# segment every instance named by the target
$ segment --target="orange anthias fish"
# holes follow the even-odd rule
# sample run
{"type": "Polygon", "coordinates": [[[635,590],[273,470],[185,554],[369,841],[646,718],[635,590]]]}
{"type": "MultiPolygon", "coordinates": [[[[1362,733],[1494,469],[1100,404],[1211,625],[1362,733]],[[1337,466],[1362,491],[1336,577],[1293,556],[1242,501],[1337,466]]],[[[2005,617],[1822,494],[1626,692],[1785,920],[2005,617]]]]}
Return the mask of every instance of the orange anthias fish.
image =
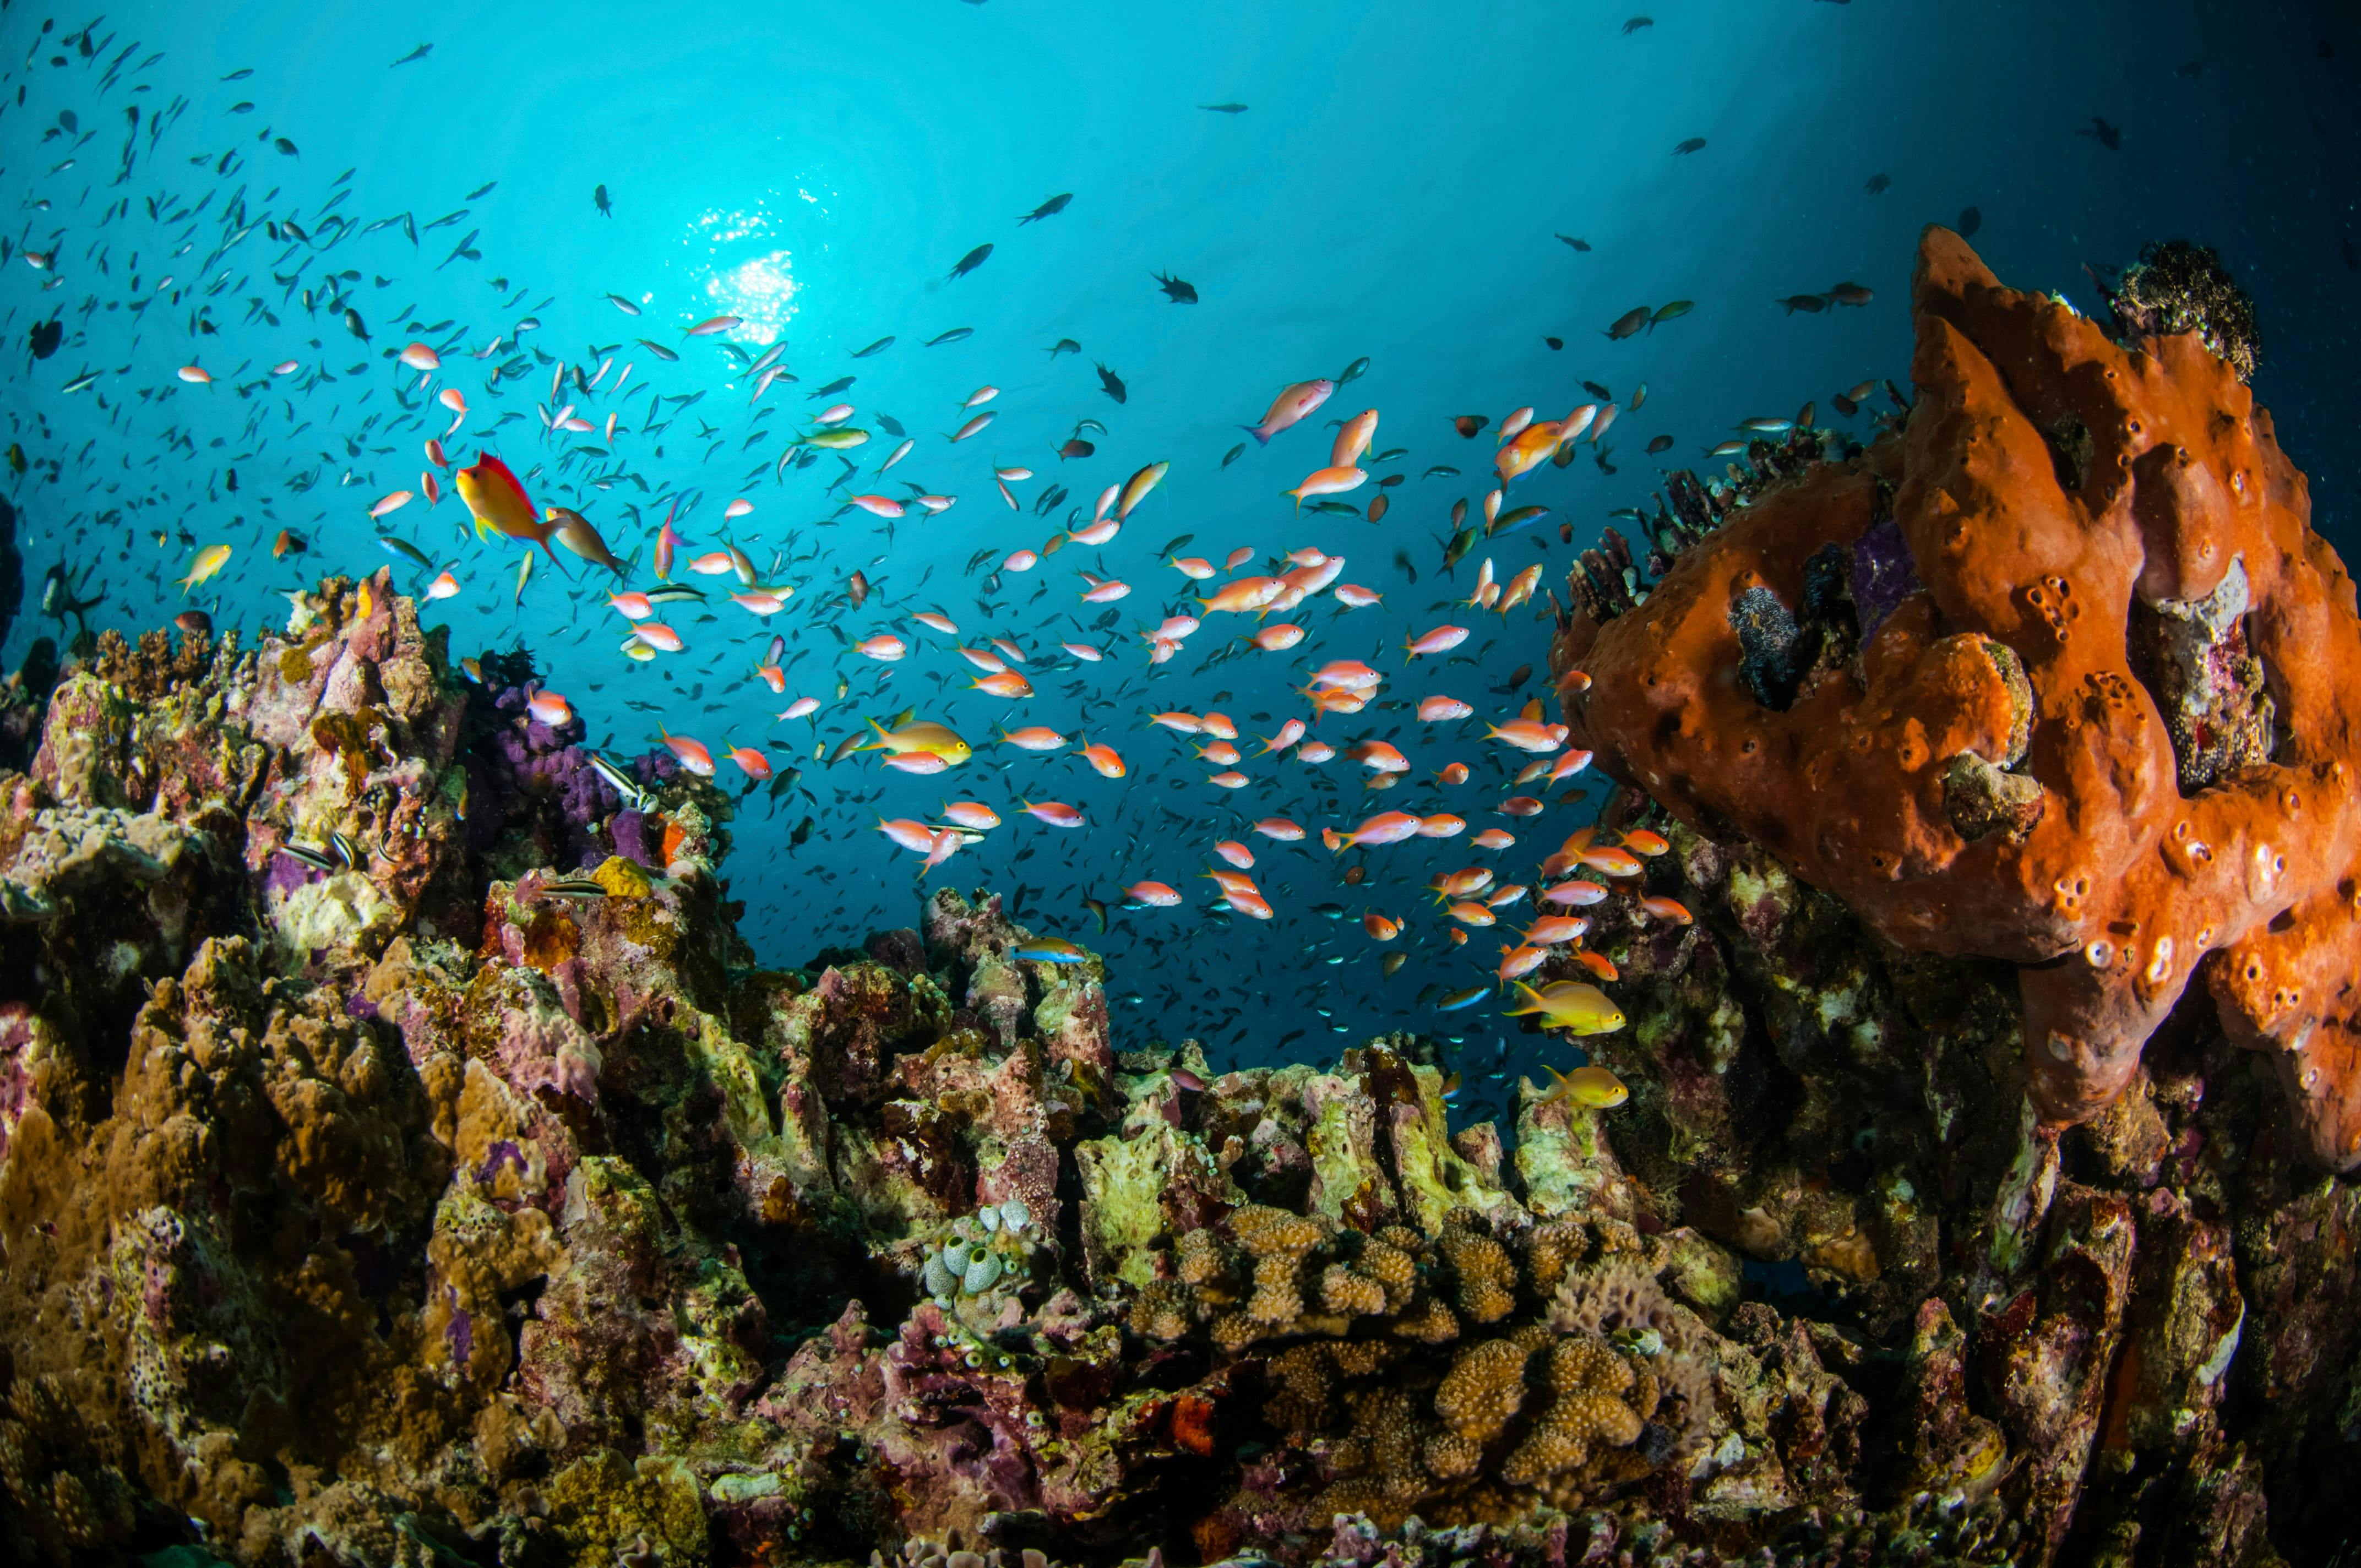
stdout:
{"type": "Polygon", "coordinates": [[[485,451],[474,466],[456,471],[455,479],[461,497],[473,517],[478,538],[489,538],[495,532],[541,545],[555,565],[557,559],[549,543],[558,525],[540,518],[517,477],[496,455],[485,451]]]}

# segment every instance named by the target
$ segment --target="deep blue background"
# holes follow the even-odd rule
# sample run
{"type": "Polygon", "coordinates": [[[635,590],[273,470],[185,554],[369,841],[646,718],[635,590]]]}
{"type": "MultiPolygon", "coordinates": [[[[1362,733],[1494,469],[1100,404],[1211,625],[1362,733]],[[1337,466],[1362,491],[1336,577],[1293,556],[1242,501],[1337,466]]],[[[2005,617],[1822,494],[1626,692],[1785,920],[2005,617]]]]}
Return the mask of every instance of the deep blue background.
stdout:
{"type": "MultiPolygon", "coordinates": [[[[1336,1035],[1435,1026],[1491,1051],[1488,1012],[1435,1017],[1416,994],[1477,980],[1492,941],[1450,949],[1417,883],[1480,856],[1461,840],[1382,853],[1370,886],[1346,890],[1317,847],[1271,848],[1256,873],[1279,911],[1268,926],[1180,910],[1124,915],[1103,938],[1078,900],[1152,875],[1202,899],[1209,842],[1274,809],[1315,828],[1400,805],[1458,810],[1480,829],[1502,792],[1477,728],[1415,737],[1400,710],[1322,725],[1334,743],[1401,729],[1420,779],[1455,757],[1478,764],[1477,783],[1366,796],[1342,757],[1332,806],[1290,762],[1234,798],[1144,708],[1214,706],[1268,733],[1314,656],[1368,656],[1444,620],[1477,628],[1462,662],[1397,676],[1389,697],[1450,692],[1503,717],[1505,672],[1545,661],[1546,621],[1430,608],[1467,589],[1434,576],[1450,502],[1479,498],[1492,441],[1455,438],[1451,415],[1572,407],[1585,378],[1649,396],[1609,437],[1618,472],[1544,469],[1510,498],[1552,505],[1549,525],[1494,547],[1503,576],[1546,555],[1551,582],[1612,508],[1642,503],[1658,481],[1648,436],[1690,464],[1738,422],[1907,368],[1906,280],[1918,226],[1981,208],[1977,245],[2004,280],[2096,304],[2081,265],[2125,262],[2150,237],[2213,244],[2257,299],[2266,339],[2257,386],[2334,542],[2351,544],[2361,33],[2345,7],[1697,0],[1485,5],[983,4],[116,6],[93,60],[57,45],[83,17],[0,7],[0,191],[14,247],[60,250],[56,269],[0,267],[0,423],[46,471],[9,482],[29,529],[30,571],[96,562],[112,625],[161,623],[195,542],[238,547],[206,604],[229,625],[280,618],[275,594],[322,570],[376,567],[368,503],[418,478],[423,428],[392,426],[405,323],[452,320],[468,349],[537,316],[526,346],[595,368],[608,345],[664,394],[709,393],[665,433],[533,482],[535,499],[580,505],[627,552],[684,491],[683,532],[706,548],[732,495],[756,503],[737,536],[803,589],[775,626],[806,649],[789,693],[852,689],[813,727],[769,722],[783,702],[744,678],[763,630],[725,604],[678,658],[629,666],[587,574],[539,577],[512,609],[516,549],[466,539],[456,503],[394,513],[392,529],[455,564],[468,591],[440,607],[459,652],[525,641],[602,739],[643,744],[653,700],[708,744],[762,737],[815,797],[748,801],[729,867],[757,948],[778,963],[914,916],[913,863],[871,828],[876,815],[926,815],[947,792],[865,765],[813,766],[811,747],[908,704],[982,740],[1000,718],[1088,731],[1130,759],[1128,780],[991,749],[953,781],[1010,823],[941,874],[1030,894],[1038,923],[1108,952],[1127,1034],[1205,1034],[1217,1061],[1328,1053],[1336,1035]],[[1183,532],[1193,554],[1320,545],[1387,603],[1341,618],[1322,600],[1301,649],[1197,669],[1232,626],[1216,618],[1144,693],[1101,696],[1146,667],[1135,630],[1180,601],[1180,579],[1152,553],[1183,532]],[[774,485],[768,467],[817,387],[849,373],[860,417],[890,411],[920,443],[895,473],[961,498],[943,518],[884,529],[821,495],[835,459],[774,485]],[[1327,432],[1304,428],[1218,466],[1279,387],[1367,356],[1371,368],[1317,418],[1380,408],[1377,448],[1407,447],[1389,518],[1296,517],[1279,492],[1326,460],[1327,432]],[[1060,674],[1015,708],[965,691],[965,663],[906,617],[924,608],[1047,652],[1094,556],[1136,587],[1078,709],[1060,674]],[[1031,499],[1058,481],[1076,503],[1164,457],[1164,487],[1104,553],[1071,547],[978,612],[969,554],[1043,543],[1031,499]],[[358,219],[470,212],[412,244],[397,226],[321,251],[250,236],[203,273],[227,200],[309,226],[346,169],[358,219]],[[784,334],[796,384],[774,388],[753,426],[735,360],[679,329],[723,308],[747,315],[750,347],[784,334]],[[353,268],[366,348],[269,280],[353,268]],[[1412,962],[1388,982],[1356,923],[1312,912],[1329,902],[1411,917],[1412,962]],[[1788,316],[1772,302],[1846,279],[1877,291],[1869,308],[1788,316]],[[855,638],[891,629],[923,648],[892,670],[844,653],[831,626],[855,638]],[[1695,313],[1627,343],[1600,334],[1626,309],[1681,298],[1695,313]],[[284,356],[340,377],[308,392],[237,390],[284,356]],[[1003,389],[986,435],[949,447],[962,398],[984,382],[1003,389]],[[1093,826],[1068,835],[1016,814],[1026,794],[1081,804],[1093,826]],[[1093,461],[1061,466],[1051,451],[1084,415],[1108,425],[1093,461]],[[1015,514],[992,491],[993,462],[1037,468],[1015,514]],[[856,566],[879,586],[860,611],[825,607],[856,566]],[[126,105],[142,107],[138,164],[116,185],[126,105]],[[27,330],[61,312],[66,345],[35,364],[27,330]],[[280,526],[313,539],[301,567],[267,557],[280,526]],[[145,121],[180,96],[188,104],[151,153],[145,121]],[[584,490],[585,473],[618,467],[650,486],[584,490]],[[1168,304],[1154,271],[1193,282],[1202,303],[1168,304]],[[953,261],[985,241],[996,249],[971,277],[946,280],[953,261]],[[218,285],[212,336],[192,332],[197,292],[218,285]],[[1065,191],[1069,210],[1022,228],[1016,216],[1065,191]],[[1126,405],[1101,395],[1094,360],[1126,378],[1126,405]],[[2080,133],[2096,115],[2122,128],[2119,150],[2080,133]],[[629,345],[639,335],[681,345],[676,366],[629,345]],[[818,832],[790,857],[785,830],[809,814],[818,832]],[[437,265],[471,229],[482,258],[437,265]],[[647,302],[634,322],[602,300],[610,290],[647,302]],[[172,371],[195,360],[216,384],[184,388],[172,371]]],[[[520,470],[557,459],[533,413],[552,366],[485,395],[484,364],[455,354],[442,374],[477,410],[454,455],[511,409],[490,444],[520,470]]],[[[1520,878],[1581,816],[1562,810],[1519,831],[1503,872],[1520,878]]],[[[5,656],[47,631],[28,603],[5,656]]]]}

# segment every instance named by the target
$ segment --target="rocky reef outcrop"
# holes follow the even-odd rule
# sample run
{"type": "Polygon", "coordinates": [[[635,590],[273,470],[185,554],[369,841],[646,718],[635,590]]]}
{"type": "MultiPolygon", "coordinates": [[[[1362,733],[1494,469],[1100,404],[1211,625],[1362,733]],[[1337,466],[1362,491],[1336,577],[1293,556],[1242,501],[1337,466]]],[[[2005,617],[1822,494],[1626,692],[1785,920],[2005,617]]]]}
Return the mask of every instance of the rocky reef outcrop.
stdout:
{"type": "MultiPolygon", "coordinates": [[[[2040,986],[2061,916],[2004,939],[2026,856],[2091,855],[2083,905],[2122,921],[2135,885],[2210,910],[2209,952],[2308,930],[2244,883],[2147,882],[2126,843],[2182,818],[2124,803],[2230,792],[2248,816],[2206,841],[2243,855],[2270,795],[2252,774],[2334,758],[2335,692],[2305,685],[2352,604],[2244,387],[2191,339],[2121,347],[2048,304],[2004,293],[1939,235],[1922,270],[1920,400],[1869,448],[1808,430],[1760,446],[1726,484],[1679,476],[1648,562],[1613,540],[1586,561],[1554,656],[1569,718],[1622,783],[1605,824],[1667,839],[1592,906],[1587,961],[1557,952],[1532,979],[1600,979],[1630,1025],[1586,1042],[1631,1090],[1618,1109],[1517,1084],[1510,1124],[1461,1124],[1434,1042],[1395,1034],[1321,1062],[1215,1073],[1191,1040],[1118,1047],[1100,960],[1044,961],[994,894],[936,893],[915,927],[772,968],[736,937],[723,795],[653,757],[604,760],[533,715],[529,660],[484,658],[465,679],[386,580],[326,582],[263,641],[104,638],[55,684],[27,766],[0,784],[0,1562],[516,1566],[879,1563],[940,1568],[1188,1561],[1313,1564],[2269,1564],[2332,1562],[2353,1530],[2341,1488],[2361,1442],[2361,1205],[2215,987],[2179,987],[2104,1093],[2043,1066],[2040,986]],[[2162,718],[2048,703],[2061,677],[2108,689],[2125,641],[1983,620],[2042,518],[2074,518],[2117,576],[2052,573],[2133,617],[2143,513],[2046,512],[2009,498],[2059,472],[2009,421],[2065,349],[2089,432],[2110,397],[2194,454],[2242,453],[2253,506],[2235,507],[2170,464],[2179,539],[2234,543],[2256,602],[2326,627],[2305,652],[2240,617],[2262,722],[2189,784],[2162,718]],[[1976,378],[1970,349],[2012,334],[2006,373],[1976,378]],[[1983,566],[1967,544],[1987,522],[2010,544],[1983,566]]],[[[2345,808],[2313,783],[2279,881],[2307,889],[2345,808]]],[[[2154,604],[2216,599],[2193,564],[2154,604]]],[[[2244,666],[2211,654],[2187,667],[2236,685],[2244,666]]]]}

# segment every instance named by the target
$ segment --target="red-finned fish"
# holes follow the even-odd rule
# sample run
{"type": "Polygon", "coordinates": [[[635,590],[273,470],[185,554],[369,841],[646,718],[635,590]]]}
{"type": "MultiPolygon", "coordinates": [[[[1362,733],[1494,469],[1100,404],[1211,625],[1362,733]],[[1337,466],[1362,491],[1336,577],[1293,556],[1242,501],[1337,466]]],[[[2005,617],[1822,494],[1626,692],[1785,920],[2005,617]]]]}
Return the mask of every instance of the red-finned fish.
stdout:
{"type": "Polygon", "coordinates": [[[1335,383],[1325,378],[1290,385],[1278,395],[1259,424],[1240,426],[1255,436],[1258,444],[1266,444],[1272,436],[1295,424],[1317,410],[1335,391],[1335,383]]]}
{"type": "Polygon", "coordinates": [[[557,526],[537,514],[517,477],[496,455],[485,451],[473,466],[458,469],[454,477],[462,499],[471,513],[478,538],[489,538],[494,532],[540,545],[555,564],[557,558],[549,542],[557,526]]]}

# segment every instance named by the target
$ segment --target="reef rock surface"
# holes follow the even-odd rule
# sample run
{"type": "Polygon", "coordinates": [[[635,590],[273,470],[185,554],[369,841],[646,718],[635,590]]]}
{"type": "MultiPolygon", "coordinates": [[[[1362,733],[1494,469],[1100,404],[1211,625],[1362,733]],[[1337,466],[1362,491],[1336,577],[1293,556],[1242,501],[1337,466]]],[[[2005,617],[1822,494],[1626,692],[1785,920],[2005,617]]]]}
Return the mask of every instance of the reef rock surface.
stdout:
{"type": "MultiPolygon", "coordinates": [[[[1923,909],[1711,771],[1777,747],[1793,768],[1828,740],[1902,790],[1887,818],[1921,879],[1997,874],[1989,836],[2041,846],[2041,823],[2114,812],[2093,854],[2165,823],[2046,771],[2064,655],[1963,616],[2023,595],[1951,565],[1927,509],[2024,445],[1992,380],[1968,373],[2012,323],[2008,386],[2041,385],[2047,347],[2080,344],[2060,375],[2104,424],[2105,370],[2136,378],[2136,418],[2207,431],[2261,497],[2227,540],[2261,599],[2352,617],[2334,561],[2303,530],[2266,423],[2211,361],[2170,341],[2130,356],[1929,241],[1920,401],[1865,451],[1813,434],[1763,445],[1730,486],[1675,485],[1645,574],[1611,539],[1576,583],[1555,658],[1575,721],[1627,787],[1609,828],[1653,825],[1670,841],[1588,913],[1628,1027],[1591,1039],[1631,1102],[1613,1111],[1521,1084],[1511,1127],[1453,1124],[1431,1042],[1366,1041],[1334,1062],[1214,1073],[1193,1041],[1119,1047],[1095,960],[1018,957],[1027,937],[993,895],[938,892],[916,928],[766,968],[737,936],[720,868],[730,802],[653,758],[594,769],[575,728],[533,718],[527,662],[489,659],[463,682],[383,576],[305,595],[284,636],[103,641],[68,670],[24,773],[0,773],[0,1562],[607,1565],[1278,1562],[1290,1564],[2125,1564],[2328,1563],[2347,1543],[2361,1448],[2361,1201],[2210,989],[2188,991],[2131,1047],[2107,1093],[2068,1091],[2025,1043],[2054,1025],[2026,976],[2059,937],[1927,940],[1923,909]],[[1872,724],[1867,653],[1843,625],[1894,627],[1893,692],[1949,706],[1872,724]],[[1653,678],[1720,716],[1710,738],[1638,713],[1653,678]],[[1959,784],[1998,820],[1978,837],[1953,823],[1944,791],[1960,755],[1991,774],[1959,784]]],[[[2146,753],[2094,708],[2078,758],[2146,759],[2145,789],[2245,800],[2333,696],[2271,674],[2275,713],[2211,784],[2179,786],[2160,718],[2146,753]]],[[[2220,954],[2275,932],[2276,910],[2214,932],[2220,954]]],[[[2224,577],[2175,579],[2157,603],[2209,602],[2224,577]]],[[[2004,891],[1960,898],[2004,930],[2004,891]]]]}

